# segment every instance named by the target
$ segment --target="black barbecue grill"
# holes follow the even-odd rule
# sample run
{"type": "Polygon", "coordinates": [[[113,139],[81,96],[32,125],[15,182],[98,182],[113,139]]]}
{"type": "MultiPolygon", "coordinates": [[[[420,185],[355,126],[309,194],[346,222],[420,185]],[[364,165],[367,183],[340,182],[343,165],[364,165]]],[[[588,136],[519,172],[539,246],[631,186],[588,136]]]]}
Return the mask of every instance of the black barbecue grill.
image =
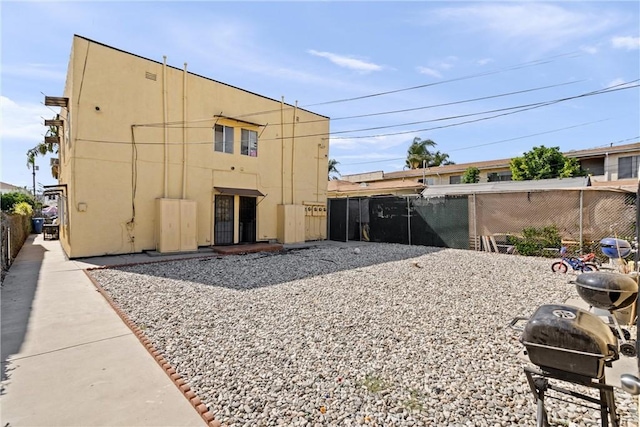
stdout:
{"type": "MultiPolygon", "coordinates": [[[[613,388],[605,382],[605,368],[618,358],[618,341],[611,328],[596,315],[585,310],[573,306],[561,304],[549,304],[540,306],[525,324],[520,340],[525,347],[525,354],[530,362],[536,365],[539,369],[525,367],[525,373],[532,392],[536,398],[538,427],[549,426],[545,405],[546,392],[551,390],[578,398],[597,405],[601,411],[602,426],[607,427],[610,419],[612,427],[619,427],[613,388]],[[550,379],[564,381],[599,390],[599,399],[572,390],[568,390],[551,383],[550,379]]],[[[518,330],[515,318],[511,325],[518,330]]]]}
{"type": "Polygon", "coordinates": [[[520,340],[526,348],[530,361],[547,371],[567,373],[598,379],[604,377],[604,365],[618,358],[617,345],[617,340],[609,327],[595,315],[582,309],[567,305],[551,304],[540,306],[527,322],[520,340]]]}
{"type": "Polygon", "coordinates": [[[638,285],[636,281],[629,276],[614,272],[604,272],[599,271],[585,273],[578,275],[576,279],[569,282],[576,285],[576,289],[580,297],[592,307],[608,311],[610,315],[609,318],[617,334],[621,341],[620,346],[620,352],[626,356],[633,357],[637,354],[635,341],[629,340],[630,336],[629,332],[621,328],[613,312],[619,310],[626,308],[633,304],[636,300],[638,295],[638,285]]]}
{"type": "Polygon", "coordinates": [[[629,276],[614,272],[606,272],[598,271],[578,275],[576,279],[570,282],[575,284],[577,292],[584,301],[594,307],[609,311],[621,310],[629,306],[635,302],[638,292],[638,285],[636,281],[629,276]]]}

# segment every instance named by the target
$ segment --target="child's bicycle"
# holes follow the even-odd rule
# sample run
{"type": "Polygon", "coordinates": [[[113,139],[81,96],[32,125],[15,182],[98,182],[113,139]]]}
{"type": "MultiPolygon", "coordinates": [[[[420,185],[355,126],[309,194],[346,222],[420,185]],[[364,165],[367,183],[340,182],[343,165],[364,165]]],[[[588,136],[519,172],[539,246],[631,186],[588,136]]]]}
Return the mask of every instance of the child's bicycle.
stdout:
{"type": "Polygon", "coordinates": [[[567,256],[567,247],[562,247],[560,250],[561,260],[555,262],[550,266],[553,272],[567,273],[569,267],[580,272],[591,271],[598,271],[599,269],[595,262],[596,258],[594,253],[589,253],[582,256],[581,257],[567,256]]]}

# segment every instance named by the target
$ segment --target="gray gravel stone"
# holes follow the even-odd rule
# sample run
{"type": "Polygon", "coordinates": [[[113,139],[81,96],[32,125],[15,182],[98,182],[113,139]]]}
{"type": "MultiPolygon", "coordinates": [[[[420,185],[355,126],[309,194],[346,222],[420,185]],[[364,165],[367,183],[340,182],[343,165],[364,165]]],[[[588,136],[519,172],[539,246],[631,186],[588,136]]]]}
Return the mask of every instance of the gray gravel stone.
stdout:
{"type": "MultiPolygon", "coordinates": [[[[567,275],[552,273],[547,259],[429,247],[368,243],[357,247],[318,247],[277,254],[265,253],[184,260],[91,271],[90,272],[184,378],[220,421],[229,426],[324,425],[411,426],[490,426],[535,425],[535,407],[518,354],[522,349],[518,333],[507,326],[515,316],[529,316],[540,304],[559,303],[578,296],[567,275]]],[[[561,425],[598,426],[599,412],[552,400],[547,403],[549,418],[561,425]]],[[[616,390],[616,401],[623,426],[638,427],[637,398],[616,390]]]]}

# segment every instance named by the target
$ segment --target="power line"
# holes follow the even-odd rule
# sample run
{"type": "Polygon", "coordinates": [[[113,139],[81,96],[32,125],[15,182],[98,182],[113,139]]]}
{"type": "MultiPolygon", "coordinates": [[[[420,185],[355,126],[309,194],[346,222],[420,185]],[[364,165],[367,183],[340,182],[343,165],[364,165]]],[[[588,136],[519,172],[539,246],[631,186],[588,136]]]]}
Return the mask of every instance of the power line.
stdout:
{"type": "MultiPolygon", "coordinates": [[[[558,132],[579,127],[585,126],[610,120],[611,119],[602,119],[600,120],[587,122],[575,125],[555,129],[517,137],[495,141],[471,146],[448,150],[447,152],[461,151],[471,149],[513,141],[558,132]]],[[[399,160],[405,160],[406,156],[401,158],[393,158],[373,161],[349,163],[340,163],[344,165],[355,165],[373,163],[378,163],[399,160]]],[[[619,141],[620,142],[628,141],[636,139],[640,139],[640,136],[635,138],[629,138],[625,140],[619,141]]]]}
{"type": "Polygon", "coordinates": [[[356,97],[342,99],[311,104],[302,106],[303,108],[322,105],[353,101],[391,94],[418,89],[464,80],[491,75],[513,70],[535,66],[542,65],[553,62],[559,58],[564,57],[577,57],[576,51],[569,53],[553,56],[548,59],[535,60],[496,70],[479,73],[436,82],[400,89],[382,92],[356,97]]]}
{"type": "MultiPolygon", "coordinates": [[[[408,91],[470,79],[474,78],[503,73],[509,71],[547,64],[554,62],[560,58],[573,58],[583,55],[575,51],[545,58],[526,62],[501,68],[491,71],[463,76],[447,80],[404,88],[388,91],[379,92],[358,97],[347,98],[299,106],[298,108],[306,108],[316,106],[347,102],[392,94],[401,92],[408,91]]],[[[282,109],[270,109],[234,116],[237,118],[242,118],[265,114],[280,112],[282,109]]],[[[150,123],[146,124],[137,124],[134,126],[150,126],[165,125],[162,123],[150,123]]],[[[209,117],[204,119],[198,119],[195,121],[203,121],[210,120],[209,117]]],[[[185,123],[184,121],[180,122],[176,121],[170,123],[175,124],[185,123]]],[[[287,110],[293,109],[293,106],[288,106],[287,110]]]]}
{"type": "MultiPolygon", "coordinates": [[[[530,110],[535,109],[554,104],[584,97],[609,93],[638,87],[638,84],[629,86],[630,84],[640,81],[640,78],[634,81],[622,83],[618,85],[607,88],[569,97],[532,104],[528,104],[496,110],[491,110],[459,116],[440,118],[419,122],[409,123],[412,124],[448,120],[476,115],[488,114],[492,112],[510,110],[514,110],[486,117],[429,128],[374,135],[355,136],[345,137],[330,137],[335,140],[344,139],[359,139],[406,134],[422,132],[458,126],[471,123],[488,120],[530,110]]],[[[409,124],[397,124],[392,125],[370,128],[324,133],[301,135],[297,135],[296,138],[327,137],[338,134],[356,132],[361,132],[367,130],[404,126],[409,124]]],[[[110,143],[131,145],[131,141],[118,141],[96,140],[77,138],[80,140],[88,142],[110,143]]],[[[289,136],[283,138],[279,137],[266,139],[261,139],[262,142],[271,141],[279,141],[283,139],[290,139],[293,137],[289,136]]],[[[186,142],[190,145],[211,144],[212,140],[199,142],[186,142]]],[[[137,145],[149,145],[161,143],[161,141],[155,141],[151,142],[136,142],[137,145]]],[[[180,145],[184,142],[166,142],[170,145],[180,145]]]]}
{"type": "MultiPolygon", "coordinates": [[[[536,91],[574,84],[585,81],[580,80],[539,87],[480,97],[445,103],[410,108],[404,109],[387,111],[370,113],[358,115],[330,118],[332,122],[349,119],[370,117],[384,115],[408,112],[435,108],[439,107],[456,105],[478,101],[503,97],[536,91]]],[[[295,125],[322,122],[327,119],[319,119],[315,120],[296,121],[295,125]]],[[[166,125],[173,127],[174,124],[178,128],[182,128],[183,122],[171,122],[166,125]]],[[[188,129],[211,128],[211,126],[183,126],[188,129]]],[[[149,125],[145,125],[145,127],[164,127],[163,123],[149,125]]],[[[189,122],[211,121],[213,118],[201,119],[189,122]]],[[[289,125],[294,124],[293,122],[286,122],[282,125],[289,125]]],[[[278,122],[276,125],[280,125],[278,122]]]]}
{"type": "MultiPolygon", "coordinates": [[[[437,127],[382,134],[344,137],[333,137],[330,139],[354,139],[373,138],[422,132],[467,124],[491,119],[514,114],[563,102],[584,97],[609,93],[634,88],[640,85],[626,86],[625,86],[639,80],[622,84],[616,86],[624,86],[624,87],[604,89],[570,97],[549,101],[512,107],[493,111],[492,112],[517,109],[516,110],[491,116],[437,127]]],[[[446,120],[447,118],[436,119],[420,122],[411,123],[400,125],[391,125],[374,128],[333,132],[329,135],[379,129],[421,123],[443,120],[446,120]]],[[[486,114],[492,111],[476,113],[465,115],[468,116],[486,114]]],[[[309,136],[323,136],[319,134],[315,135],[306,135],[309,136]]]]}

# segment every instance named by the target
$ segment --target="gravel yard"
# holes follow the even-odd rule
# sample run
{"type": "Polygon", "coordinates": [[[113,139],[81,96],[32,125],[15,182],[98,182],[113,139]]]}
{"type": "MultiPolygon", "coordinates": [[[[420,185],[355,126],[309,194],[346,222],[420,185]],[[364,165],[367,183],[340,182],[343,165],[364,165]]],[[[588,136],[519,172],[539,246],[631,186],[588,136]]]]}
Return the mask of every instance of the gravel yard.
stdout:
{"type": "MultiPolygon", "coordinates": [[[[574,286],[567,283],[572,276],[551,273],[550,260],[481,252],[388,244],[367,243],[357,247],[322,246],[276,254],[262,253],[165,262],[91,271],[92,275],[141,329],[222,423],[229,426],[320,425],[413,426],[490,426],[535,425],[535,405],[517,354],[523,348],[518,339],[520,334],[507,326],[514,316],[529,316],[542,303],[561,303],[577,295],[574,286]]],[[[552,423],[564,426],[599,426],[599,411],[552,400],[547,405],[552,423]]],[[[615,392],[623,426],[637,427],[637,399],[623,392],[615,392]]]]}

